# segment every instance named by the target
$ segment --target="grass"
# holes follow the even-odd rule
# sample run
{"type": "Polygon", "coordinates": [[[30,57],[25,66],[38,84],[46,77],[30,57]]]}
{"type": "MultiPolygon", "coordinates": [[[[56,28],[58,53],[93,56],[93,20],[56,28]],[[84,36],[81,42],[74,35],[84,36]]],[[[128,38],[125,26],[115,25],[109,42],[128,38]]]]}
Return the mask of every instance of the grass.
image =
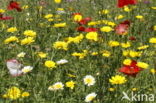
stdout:
{"type": "MultiPolygon", "coordinates": [[[[123,90],[129,94],[132,92],[132,88],[137,88],[136,93],[141,93],[156,94],[156,83],[155,74],[150,73],[150,69],[155,68],[156,70],[156,62],[155,64],[156,57],[155,53],[156,51],[155,44],[150,44],[149,41],[150,38],[155,36],[156,31],[150,29],[155,25],[155,15],[156,11],[150,8],[153,6],[156,6],[156,2],[151,0],[152,3],[146,4],[139,2],[135,9],[130,12],[125,12],[122,8],[117,8],[115,0],[79,0],[71,2],[64,2],[57,4],[50,0],[46,0],[48,5],[41,10],[38,9],[39,5],[38,0],[28,0],[24,1],[19,1],[21,5],[27,5],[30,7],[21,12],[11,11],[6,11],[6,15],[11,15],[15,19],[6,21],[0,21],[0,66],[1,70],[0,77],[0,103],[84,103],[85,97],[88,93],[94,92],[98,95],[93,101],[93,103],[130,103],[130,101],[126,100],[121,101],[123,90]],[[123,36],[116,35],[114,31],[107,33],[99,31],[98,33],[100,36],[101,41],[94,42],[84,39],[78,44],[70,44],[67,51],[55,49],[52,46],[54,42],[58,41],[62,41],[69,36],[74,37],[81,34],[74,29],[79,25],[73,21],[71,14],[76,12],[80,12],[84,17],[91,17],[93,21],[103,20],[107,20],[113,22],[117,24],[125,20],[131,20],[131,25],[129,31],[127,35],[123,36]],[[131,58],[132,59],[145,62],[149,64],[149,68],[142,71],[135,77],[126,76],[117,70],[123,65],[122,62],[125,59],[131,57],[126,57],[122,55],[122,50],[134,50],[138,51],[136,48],[143,45],[149,45],[149,49],[142,50],[143,54],[139,57],[131,58]],[[31,65],[34,69],[29,73],[25,75],[17,77],[13,77],[9,75],[8,70],[6,66],[6,60],[10,59],[15,58],[19,60],[23,65],[31,65]],[[4,40],[12,35],[17,36],[20,40],[24,38],[23,32],[26,30],[34,30],[37,34],[35,42],[30,45],[20,45],[20,43],[14,43],[4,44],[4,40]],[[30,96],[25,98],[20,98],[15,100],[7,99],[3,98],[2,95],[5,94],[8,88],[13,86],[19,87],[22,91],[28,91],[30,94],[30,96]],[[80,59],[76,57],[70,56],[74,52],[82,52],[84,49],[90,52],[99,52],[103,50],[107,50],[111,53],[111,57],[104,57],[100,54],[96,56],[92,56],[88,53],[84,59],[80,59]],[[53,91],[49,91],[48,88],[51,85],[59,81],[65,84],[66,82],[72,80],[76,82],[75,88],[72,90],[64,86],[64,90],[53,91]],[[110,47],[107,43],[111,40],[115,40],[119,42],[127,42],[130,36],[134,36],[138,39],[134,42],[132,42],[132,46],[127,49],[120,47],[110,47]],[[61,21],[57,21],[56,19],[52,22],[48,22],[43,16],[50,13],[56,15],[56,8],[64,8],[66,13],[60,16],[61,21]],[[69,62],[66,64],[57,66],[57,67],[51,70],[44,66],[44,62],[47,60],[52,60],[56,62],[61,59],[67,59],[69,62]],[[111,77],[118,74],[126,77],[127,81],[125,84],[119,85],[113,85],[108,81],[111,77]],[[87,75],[92,75],[96,80],[95,85],[89,87],[84,85],[83,78],[87,75]],[[52,27],[52,25],[61,22],[66,22],[67,26],[64,28],[56,28],[52,27]],[[17,27],[18,31],[14,33],[9,33],[5,31],[10,27],[17,27]],[[41,51],[48,54],[46,58],[42,59],[36,54],[41,51]],[[98,12],[105,9],[109,9],[110,13],[105,15],[100,15],[98,12]],[[23,58],[17,58],[17,54],[24,51],[27,55],[23,58]],[[118,20],[115,19],[116,16],[121,14],[125,16],[125,18],[118,20]],[[141,14],[144,18],[143,20],[139,20],[134,17],[141,14]],[[76,76],[75,78],[71,78],[66,74],[72,74],[76,76]],[[113,92],[109,91],[109,88],[116,88],[113,92]],[[28,17],[27,13],[31,14],[28,17]]],[[[105,24],[100,24],[92,27],[100,28],[107,25],[105,24]]],[[[5,9],[4,4],[1,9],[5,9]]],[[[3,3],[7,5],[8,1],[3,3]]],[[[146,101],[142,101],[141,103],[146,103],[146,101]]],[[[87,33],[83,33],[84,37],[87,33]]],[[[139,103],[134,101],[131,103],[139,103]]],[[[133,6],[128,6],[131,8],[133,6]]]]}

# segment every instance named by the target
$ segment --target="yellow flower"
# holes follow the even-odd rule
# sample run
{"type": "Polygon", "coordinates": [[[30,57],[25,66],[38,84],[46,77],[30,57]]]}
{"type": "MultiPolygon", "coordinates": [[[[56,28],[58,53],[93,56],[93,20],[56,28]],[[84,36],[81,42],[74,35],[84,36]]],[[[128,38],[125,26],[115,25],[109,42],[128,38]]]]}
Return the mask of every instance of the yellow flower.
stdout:
{"type": "Polygon", "coordinates": [[[114,18],[118,20],[124,18],[124,16],[123,15],[119,15],[114,18]]]}
{"type": "Polygon", "coordinates": [[[119,46],[121,44],[117,41],[109,41],[108,45],[109,43],[109,46],[114,47],[119,46]]]}
{"type": "Polygon", "coordinates": [[[62,16],[60,15],[55,15],[55,18],[60,18],[62,16]]]}
{"type": "Polygon", "coordinates": [[[100,29],[102,32],[109,32],[113,30],[112,28],[108,26],[105,26],[100,29]]]}
{"type": "Polygon", "coordinates": [[[152,69],[149,71],[153,74],[156,74],[156,69],[152,69]]]}
{"type": "Polygon", "coordinates": [[[34,39],[33,37],[28,37],[21,40],[21,45],[28,45],[36,41],[34,39]]]}
{"type": "Polygon", "coordinates": [[[8,96],[9,95],[5,94],[1,96],[4,98],[8,98],[8,96]]]}
{"type": "Polygon", "coordinates": [[[82,20],[82,15],[80,14],[75,14],[73,19],[75,20],[73,21],[78,21],[78,22],[82,20]]]}
{"type": "Polygon", "coordinates": [[[86,58],[87,52],[85,52],[79,53],[75,52],[71,54],[73,55],[71,56],[75,56],[80,58],[78,59],[83,59],[85,56],[86,58]]]}
{"type": "Polygon", "coordinates": [[[156,37],[152,37],[154,38],[150,38],[149,43],[156,43],[156,37]]]}
{"type": "Polygon", "coordinates": [[[108,14],[109,12],[109,10],[107,9],[100,11],[99,14],[108,14]]]}
{"type": "Polygon", "coordinates": [[[66,87],[70,87],[68,88],[73,89],[75,86],[75,82],[71,81],[67,81],[69,82],[66,82],[66,87]]]}
{"type": "Polygon", "coordinates": [[[141,46],[136,49],[141,50],[148,48],[150,46],[148,45],[145,45],[141,46]]]}
{"type": "Polygon", "coordinates": [[[111,80],[110,78],[109,81],[112,85],[113,84],[123,84],[128,81],[126,79],[124,76],[116,75],[117,76],[112,76],[111,80]]]}
{"type": "Polygon", "coordinates": [[[48,19],[53,17],[53,14],[48,14],[44,16],[44,18],[48,19]]]}
{"type": "Polygon", "coordinates": [[[75,37],[73,41],[74,43],[78,43],[84,38],[83,34],[79,34],[81,35],[75,37]]]}
{"type": "Polygon", "coordinates": [[[124,10],[125,12],[129,12],[133,10],[128,7],[129,6],[124,6],[124,10]]]}
{"type": "Polygon", "coordinates": [[[3,43],[8,44],[12,42],[19,42],[19,39],[15,36],[11,36],[3,41],[5,42],[3,43]]]}
{"type": "Polygon", "coordinates": [[[55,49],[59,49],[68,50],[68,43],[64,42],[65,41],[58,41],[54,43],[53,46],[55,49]]]}
{"type": "Polygon", "coordinates": [[[156,10],[156,7],[150,7],[155,10],[156,10]]]}
{"type": "Polygon", "coordinates": [[[153,30],[155,30],[156,32],[156,24],[153,28],[153,30]]]}
{"type": "Polygon", "coordinates": [[[103,20],[99,21],[99,24],[101,22],[102,23],[107,25],[109,21],[107,20],[103,20]]]}
{"type": "Polygon", "coordinates": [[[49,68],[55,68],[56,67],[56,63],[54,61],[48,60],[46,61],[45,61],[44,65],[49,68]]]}
{"type": "MultiPolygon", "coordinates": [[[[55,21],[62,21],[62,19],[55,19],[55,21]]],[[[59,26],[65,27],[66,27],[66,23],[65,25],[63,24],[59,26]],[[63,26],[63,25],[64,25],[65,26],[63,26]]]]}
{"type": "Polygon", "coordinates": [[[141,62],[137,62],[137,66],[144,69],[147,69],[149,66],[147,63],[141,62]]]}
{"type": "Polygon", "coordinates": [[[124,51],[123,52],[123,56],[129,56],[134,58],[135,57],[140,57],[142,54],[142,52],[138,52],[131,50],[126,50],[124,51]]]}
{"type": "Polygon", "coordinates": [[[50,22],[54,21],[55,20],[51,18],[47,20],[49,21],[50,22]]]}
{"type": "Polygon", "coordinates": [[[61,3],[62,0],[54,0],[54,2],[58,4],[61,3]]]}
{"type": "Polygon", "coordinates": [[[22,9],[28,9],[30,7],[28,5],[24,5],[23,4],[22,9]]]}
{"type": "Polygon", "coordinates": [[[122,52],[123,56],[129,56],[129,50],[125,50],[122,52]]]}
{"type": "Polygon", "coordinates": [[[141,15],[137,15],[136,18],[138,19],[142,19],[145,18],[141,15]]]}
{"type": "Polygon", "coordinates": [[[0,12],[2,15],[5,11],[6,10],[0,9],[0,12]]]}
{"type": "Polygon", "coordinates": [[[109,51],[105,50],[103,51],[102,52],[102,56],[106,57],[110,57],[111,53],[109,51]]]}
{"type": "Polygon", "coordinates": [[[126,58],[123,62],[124,65],[130,65],[132,61],[133,60],[127,59],[126,58]]]}
{"type": "Polygon", "coordinates": [[[7,29],[7,32],[11,32],[12,33],[17,31],[17,28],[15,27],[11,27],[7,29]]]}
{"type": "Polygon", "coordinates": [[[38,56],[41,58],[46,58],[47,57],[47,53],[39,52],[38,51],[38,56]]]}
{"type": "Polygon", "coordinates": [[[98,41],[98,33],[96,32],[90,32],[86,34],[86,38],[90,40],[97,41],[98,41]]]}
{"type": "Polygon", "coordinates": [[[64,9],[62,8],[57,8],[58,11],[64,11],[64,9]]]}
{"type": "Polygon", "coordinates": [[[142,53],[143,52],[138,52],[130,50],[129,52],[129,56],[132,57],[140,57],[142,53]]]}
{"type": "MultiPolygon", "coordinates": [[[[96,21],[97,26],[98,24],[102,24],[103,22],[103,20],[100,20],[96,21]]],[[[108,24],[108,23],[109,22],[105,23],[108,24]]]]}
{"type": "Polygon", "coordinates": [[[67,74],[68,77],[75,78],[76,76],[72,74],[67,74]]]}
{"type": "Polygon", "coordinates": [[[22,52],[18,54],[17,56],[18,58],[22,58],[27,54],[25,52],[22,52]]]}
{"type": "Polygon", "coordinates": [[[36,32],[35,32],[31,30],[27,30],[25,31],[24,32],[25,37],[26,36],[35,37],[36,36],[36,32]]]}
{"type": "Polygon", "coordinates": [[[27,97],[30,96],[29,92],[23,92],[21,96],[23,97],[27,97]]]}
{"type": "Polygon", "coordinates": [[[122,46],[120,47],[127,48],[131,46],[130,42],[126,42],[128,43],[123,43],[119,44],[122,46]]]}
{"type": "Polygon", "coordinates": [[[64,88],[64,84],[60,82],[58,82],[54,84],[50,86],[49,86],[48,90],[53,91],[59,90],[63,90],[64,88]]]}
{"type": "Polygon", "coordinates": [[[21,94],[21,90],[19,88],[15,87],[10,87],[12,88],[8,89],[7,93],[7,97],[11,99],[16,99],[20,98],[21,94]]]}
{"type": "Polygon", "coordinates": [[[92,52],[91,55],[94,56],[98,55],[98,52],[92,52]]]}
{"type": "Polygon", "coordinates": [[[78,35],[80,36],[72,37],[68,37],[67,39],[67,43],[72,43],[72,42],[76,43],[80,43],[80,41],[84,38],[83,34],[78,35]]]}
{"type": "Polygon", "coordinates": [[[89,26],[93,26],[99,24],[97,22],[91,21],[93,22],[89,22],[88,25],[89,26]]]}
{"type": "Polygon", "coordinates": [[[137,88],[132,88],[132,91],[137,91],[139,89],[137,88]]]}
{"type": "Polygon", "coordinates": [[[59,28],[60,27],[66,27],[66,23],[56,23],[58,24],[54,24],[53,27],[59,28]]]}
{"type": "Polygon", "coordinates": [[[111,92],[115,91],[115,88],[109,88],[107,89],[111,92]]]}
{"type": "MultiPolygon", "coordinates": [[[[116,25],[114,22],[108,22],[107,25],[109,25],[113,27],[116,25]]],[[[112,28],[112,30],[113,30],[113,29],[112,28]]]]}

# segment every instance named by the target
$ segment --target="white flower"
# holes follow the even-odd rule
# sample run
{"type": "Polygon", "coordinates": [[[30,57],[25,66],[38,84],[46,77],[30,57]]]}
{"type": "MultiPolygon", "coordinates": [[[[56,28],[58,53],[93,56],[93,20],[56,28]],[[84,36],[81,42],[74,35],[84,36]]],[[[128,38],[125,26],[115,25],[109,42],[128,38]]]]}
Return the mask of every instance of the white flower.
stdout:
{"type": "Polygon", "coordinates": [[[62,59],[56,62],[58,65],[68,63],[68,60],[64,59],[62,59]]]}
{"type": "Polygon", "coordinates": [[[14,69],[17,70],[21,69],[22,64],[17,60],[15,59],[9,59],[11,60],[7,60],[6,64],[8,69],[10,70],[14,69]]]}
{"type": "Polygon", "coordinates": [[[28,73],[28,72],[32,71],[33,67],[31,66],[25,66],[22,70],[23,73],[28,73]]]}
{"type": "Polygon", "coordinates": [[[22,71],[17,69],[10,69],[9,72],[11,75],[15,77],[18,76],[22,75],[22,71]]]}
{"type": "Polygon", "coordinates": [[[22,52],[18,54],[17,57],[21,58],[25,56],[26,53],[24,52],[22,52]]]}
{"type": "Polygon", "coordinates": [[[85,102],[91,102],[97,95],[97,94],[93,92],[93,93],[88,94],[85,98],[85,102]]]}
{"type": "Polygon", "coordinates": [[[63,89],[64,85],[62,82],[58,82],[54,84],[50,86],[49,86],[48,90],[53,91],[59,90],[63,90],[64,88],[63,89]]]}
{"type": "Polygon", "coordinates": [[[27,14],[26,12],[27,16],[31,16],[30,15],[29,11],[27,14]]]}
{"type": "Polygon", "coordinates": [[[65,14],[67,12],[63,11],[56,11],[58,15],[59,14],[65,14]]]}
{"type": "Polygon", "coordinates": [[[85,85],[90,86],[95,84],[95,78],[93,76],[89,75],[88,75],[86,76],[85,76],[83,80],[85,85]]]}
{"type": "Polygon", "coordinates": [[[11,60],[7,60],[6,64],[10,74],[13,76],[18,76],[22,75],[22,71],[21,70],[22,65],[21,62],[20,64],[18,60],[14,59],[9,59],[11,60]]]}

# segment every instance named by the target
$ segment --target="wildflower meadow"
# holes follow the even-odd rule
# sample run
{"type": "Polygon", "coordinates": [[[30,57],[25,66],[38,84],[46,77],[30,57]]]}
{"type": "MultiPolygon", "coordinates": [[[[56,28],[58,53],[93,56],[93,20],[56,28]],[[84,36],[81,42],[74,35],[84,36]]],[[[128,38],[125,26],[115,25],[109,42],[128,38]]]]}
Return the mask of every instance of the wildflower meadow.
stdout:
{"type": "Polygon", "coordinates": [[[156,0],[13,0],[0,0],[0,82],[0,103],[88,103],[156,103],[156,0]]]}

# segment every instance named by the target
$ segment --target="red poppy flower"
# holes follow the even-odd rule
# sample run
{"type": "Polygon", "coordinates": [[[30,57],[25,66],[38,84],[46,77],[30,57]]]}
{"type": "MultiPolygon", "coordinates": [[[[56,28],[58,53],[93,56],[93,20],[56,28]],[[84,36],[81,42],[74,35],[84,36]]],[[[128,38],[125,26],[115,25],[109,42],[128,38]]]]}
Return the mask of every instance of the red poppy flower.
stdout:
{"type": "Polygon", "coordinates": [[[4,17],[3,14],[0,14],[0,20],[9,20],[13,19],[13,17],[7,16],[4,17]]]}
{"type": "Polygon", "coordinates": [[[76,29],[78,31],[83,31],[81,32],[85,31],[85,27],[81,26],[76,29]]]}
{"type": "Polygon", "coordinates": [[[90,28],[92,27],[86,28],[82,26],[81,26],[77,28],[77,31],[86,32],[96,32],[100,29],[94,28],[90,28]]]}
{"type": "Polygon", "coordinates": [[[9,10],[14,10],[15,9],[19,12],[23,11],[22,10],[19,5],[20,4],[15,1],[10,1],[10,2],[7,8],[9,10]]]}
{"type": "Polygon", "coordinates": [[[84,25],[88,23],[88,22],[92,20],[90,19],[92,18],[88,17],[86,18],[85,18],[81,20],[78,22],[80,25],[84,25]]]}
{"type": "Polygon", "coordinates": [[[97,28],[93,28],[89,27],[90,28],[86,28],[85,31],[86,32],[97,32],[99,30],[97,28]]]}
{"type": "Polygon", "coordinates": [[[130,26],[130,21],[128,20],[126,20],[122,22],[119,24],[124,24],[130,26]]]}
{"type": "Polygon", "coordinates": [[[137,4],[137,0],[118,0],[118,6],[117,4],[118,8],[121,8],[127,5],[132,5],[137,4]]]}
{"type": "Polygon", "coordinates": [[[132,36],[131,37],[130,35],[129,40],[134,41],[136,40],[136,37],[132,36]]]}
{"type": "Polygon", "coordinates": [[[121,35],[125,35],[128,31],[128,29],[130,25],[130,21],[126,20],[127,21],[124,21],[119,24],[115,27],[115,30],[116,34],[121,35]]]}
{"type": "Polygon", "coordinates": [[[119,69],[119,72],[121,72],[127,75],[135,77],[141,70],[136,64],[137,64],[137,62],[133,60],[131,64],[129,65],[125,65],[119,69]]]}

